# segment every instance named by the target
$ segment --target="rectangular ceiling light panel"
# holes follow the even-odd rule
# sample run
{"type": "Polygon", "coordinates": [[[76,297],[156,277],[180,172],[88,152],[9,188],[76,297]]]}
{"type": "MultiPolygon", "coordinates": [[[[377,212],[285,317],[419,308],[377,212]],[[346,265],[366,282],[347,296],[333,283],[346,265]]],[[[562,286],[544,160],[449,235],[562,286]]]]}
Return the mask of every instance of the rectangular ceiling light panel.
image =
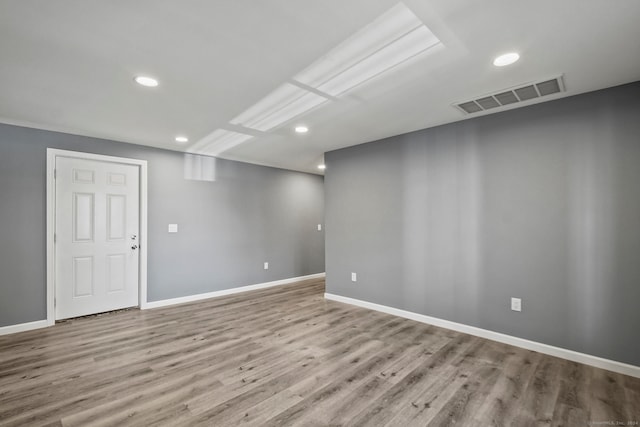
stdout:
{"type": "Polygon", "coordinates": [[[328,101],[328,99],[289,83],[285,83],[267,96],[242,113],[231,120],[232,124],[240,125],[245,127],[262,131],[268,131],[328,101]]]}
{"type": "Polygon", "coordinates": [[[354,35],[342,43],[297,75],[295,79],[311,87],[318,87],[340,73],[377,52],[391,42],[400,38],[423,24],[404,5],[398,4],[354,35]]]}
{"type": "Polygon", "coordinates": [[[441,43],[437,37],[427,28],[417,16],[401,2],[370,24],[342,43],[294,77],[295,80],[333,96],[337,96],[350,90],[372,78],[388,71],[395,67],[441,43]]]}
{"type": "Polygon", "coordinates": [[[216,130],[199,141],[186,151],[190,153],[210,155],[215,156],[236,146],[254,137],[253,136],[241,133],[220,129],[216,130]]]}

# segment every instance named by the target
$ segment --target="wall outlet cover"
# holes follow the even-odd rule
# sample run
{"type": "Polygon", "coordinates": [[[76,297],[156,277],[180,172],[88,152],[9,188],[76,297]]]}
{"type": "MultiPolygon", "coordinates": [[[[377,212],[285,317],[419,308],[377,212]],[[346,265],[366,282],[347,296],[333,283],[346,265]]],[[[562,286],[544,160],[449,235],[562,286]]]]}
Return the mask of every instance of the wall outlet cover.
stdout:
{"type": "Polygon", "coordinates": [[[352,272],[351,275],[351,280],[352,282],[356,282],[357,280],[357,276],[355,272],[352,272]]]}
{"type": "Polygon", "coordinates": [[[168,227],[168,232],[171,233],[177,233],[178,231],[178,224],[169,224],[168,227]]]}
{"type": "Polygon", "coordinates": [[[268,262],[264,262],[264,268],[266,271],[269,267],[269,263],[268,262]]]}
{"type": "Polygon", "coordinates": [[[318,224],[317,227],[317,231],[322,231],[322,224],[318,224]]]}

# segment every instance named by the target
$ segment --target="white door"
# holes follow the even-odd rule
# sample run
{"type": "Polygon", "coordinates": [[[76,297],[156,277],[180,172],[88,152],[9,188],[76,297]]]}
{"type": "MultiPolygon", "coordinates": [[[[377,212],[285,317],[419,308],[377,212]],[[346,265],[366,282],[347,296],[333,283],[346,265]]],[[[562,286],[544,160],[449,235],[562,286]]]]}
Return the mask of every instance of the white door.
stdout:
{"type": "Polygon", "coordinates": [[[63,319],[114,310],[139,305],[139,258],[138,254],[139,218],[139,166],[63,157],[56,157],[55,228],[55,305],[56,319],[63,319]]]}

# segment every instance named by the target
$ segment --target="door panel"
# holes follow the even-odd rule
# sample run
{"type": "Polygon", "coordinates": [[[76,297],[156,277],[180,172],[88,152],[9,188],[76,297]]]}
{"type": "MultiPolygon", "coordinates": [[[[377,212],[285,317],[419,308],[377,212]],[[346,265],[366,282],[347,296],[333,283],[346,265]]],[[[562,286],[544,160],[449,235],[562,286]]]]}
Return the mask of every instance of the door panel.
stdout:
{"type": "Polygon", "coordinates": [[[94,234],[94,194],[82,193],[73,193],[73,203],[74,207],[73,214],[74,235],[73,242],[92,242],[94,234]]]}
{"type": "Polygon", "coordinates": [[[93,291],[93,257],[89,256],[85,256],[83,257],[74,257],[73,262],[74,263],[73,270],[74,273],[73,278],[73,294],[74,298],[81,297],[92,296],[94,292],[93,291]]]}
{"type": "Polygon", "coordinates": [[[126,224],[126,195],[117,195],[109,194],[107,197],[107,237],[109,241],[118,240],[125,240],[126,224]]]}
{"type": "Polygon", "coordinates": [[[56,157],[56,221],[55,258],[56,320],[113,310],[139,305],[139,258],[138,254],[139,216],[139,166],[63,157],[56,157]]]}
{"type": "Polygon", "coordinates": [[[86,170],[74,169],[73,172],[73,181],[76,183],[93,184],[94,182],[94,171],[90,170],[86,170]]]}
{"type": "Polygon", "coordinates": [[[124,291],[126,288],[126,254],[113,254],[107,256],[107,292],[115,292],[124,291]]]}
{"type": "Polygon", "coordinates": [[[113,186],[117,186],[126,185],[126,176],[125,174],[115,173],[109,173],[109,177],[108,180],[109,184],[113,186]]]}

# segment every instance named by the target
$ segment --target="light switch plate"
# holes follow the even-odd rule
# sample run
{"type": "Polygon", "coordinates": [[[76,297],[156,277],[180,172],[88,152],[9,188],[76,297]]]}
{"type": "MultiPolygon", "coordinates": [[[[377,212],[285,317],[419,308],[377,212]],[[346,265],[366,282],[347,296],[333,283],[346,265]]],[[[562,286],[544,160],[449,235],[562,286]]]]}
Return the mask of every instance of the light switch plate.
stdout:
{"type": "Polygon", "coordinates": [[[178,224],[169,224],[168,227],[168,232],[171,233],[177,233],[178,231],[178,224]]]}
{"type": "Polygon", "coordinates": [[[322,224],[318,224],[317,227],[317,231],[322,231],[322,224]]]}
{"type": "Polygon", "coordinates": [[[522,305],[521,298],[511,298],[511,310],[521,312],[522,309],[522,305]]]}
{"type": "Polygon", "coordinates": [[[269,263],[268,262],[264,262],[264,269],[267,270],[268,270],[269,266],[269,263]]]}
{"type": "Polygon", "coordinates": [[[352,282],[356,282],[357,280],[357,276],[355,272],[352,272],[351,275],[351,280],[352,282]]]}

